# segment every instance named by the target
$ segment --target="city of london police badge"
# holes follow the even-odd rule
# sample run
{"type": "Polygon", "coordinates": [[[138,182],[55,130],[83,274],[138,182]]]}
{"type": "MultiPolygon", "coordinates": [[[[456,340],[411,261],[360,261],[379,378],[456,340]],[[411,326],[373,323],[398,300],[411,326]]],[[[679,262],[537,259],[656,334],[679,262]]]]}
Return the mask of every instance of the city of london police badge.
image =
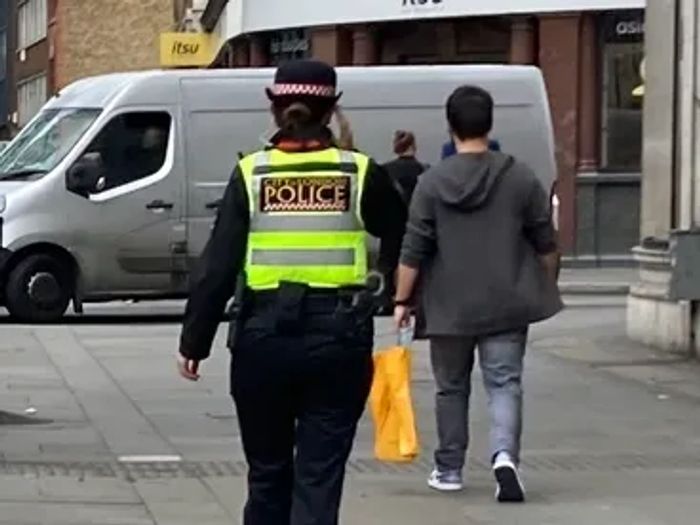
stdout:
{"type": "Polygon", "coordinates": [[[262,213],[287,212],[346,212],[350,210],[351,185],[351,178],[347,176],[314,176],[312,177],[266,177],[261,180],[260,209],[262,213]]]}

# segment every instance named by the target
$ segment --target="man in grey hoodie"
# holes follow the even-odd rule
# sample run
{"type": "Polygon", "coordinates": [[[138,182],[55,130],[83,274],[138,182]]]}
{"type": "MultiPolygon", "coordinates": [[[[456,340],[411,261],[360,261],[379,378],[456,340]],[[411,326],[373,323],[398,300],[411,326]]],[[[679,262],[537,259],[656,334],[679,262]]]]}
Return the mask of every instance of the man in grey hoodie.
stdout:
{"type": "Polygon", "coordinates": [[[477,347],[491,414],[491,448],[498,502],[522,502],[526,496],[518,472],[522,423],[522,373],[529,324],[554,316],[562,307],[557,284],[558,250],[547,193],[531,169],[506,154],[489,150],[489,136],[493,123],[494,102],[489,93],[478,87],[466,86],[456,90],[447,102],[447,116],[458,153],[425,173],[419,180],[411,205],[410,216],[403,244],[396,297],[395,321],[400,326],[410,322],[410,306],[419,274],[422,281],[421,299],[426,318],[426,332],[431,344],[431,360],[437,387],[436,406],[439,446],[435,454],[435,467],[428,484],[438,490],[462,490],[462,473],[469,441],[468,414],[472,371],[477,347]]]}

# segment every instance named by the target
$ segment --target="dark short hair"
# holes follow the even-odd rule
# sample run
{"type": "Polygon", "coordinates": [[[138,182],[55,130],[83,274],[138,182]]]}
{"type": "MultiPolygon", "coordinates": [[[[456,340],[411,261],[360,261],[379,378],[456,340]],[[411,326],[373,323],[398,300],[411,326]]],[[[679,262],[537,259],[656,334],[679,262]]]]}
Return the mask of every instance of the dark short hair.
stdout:
{"type": "Polygon", "coordinates": [[[493,126],[493,119],[494,101],[489,92],[479,87],[466,85],[456,89],[448,99],[446,108],[448,121],[451,131],[461,140],[476,139],[488,136],[493,126]]]}

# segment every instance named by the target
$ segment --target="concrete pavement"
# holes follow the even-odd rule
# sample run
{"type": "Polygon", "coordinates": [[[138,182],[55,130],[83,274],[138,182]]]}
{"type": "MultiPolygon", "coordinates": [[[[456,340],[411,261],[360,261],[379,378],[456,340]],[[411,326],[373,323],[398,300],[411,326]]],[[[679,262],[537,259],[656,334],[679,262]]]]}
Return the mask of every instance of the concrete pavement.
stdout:
{"type": "Polygon", "coordinates": [[[638,269],[625,267],[619,268],[564,268],[560,273],[560,288],[562,293],[580,295],[626,295],[629,291],[632,284],[638,280],[638,269]]]}
{"type": "MultiPolygon", "coordinates": [[[[52,524],[61,525],[114,524],[238,524],[245,493],[245,470],[235,418],[227,393],[228,363],[222,330],[201,384],[185,384],[174,373],[173,353],[177,343],[178,325],[145,318],[90,318],[62,326],[28,327],[0,324],[0,409],[8,413],[0,419],[0,525],[52,524]]],[[[415,465],[402,467],[378,464],[372,460],[372,426],[367,419],[362,424],[349,472],[344,511],[344,524],[563,524],[684,524],[700,510],[700,386],[700,367],[693,362],[635,346],[625,340],[623,298],[593,297],[570,301],[573,306],[555,320],[534,328],[528,361],[524,469],[530,500],[526,506],[504,507],[493,503],[493,485],[487,463],[488,423],[482,389],[476,388],[472,426],[474,437],[467,492],[449,496],[429,492],[424,483],[434,442],[432,387],[426,348],[420,344],[415,351],[414,394],[424,451],[415,465]]],[[[391,328],[383,320],[378,327],[378,346],[391,343],[391,328]]],[[[120,313],[142,312],[140,308],[121,307],[120,313]]]]}

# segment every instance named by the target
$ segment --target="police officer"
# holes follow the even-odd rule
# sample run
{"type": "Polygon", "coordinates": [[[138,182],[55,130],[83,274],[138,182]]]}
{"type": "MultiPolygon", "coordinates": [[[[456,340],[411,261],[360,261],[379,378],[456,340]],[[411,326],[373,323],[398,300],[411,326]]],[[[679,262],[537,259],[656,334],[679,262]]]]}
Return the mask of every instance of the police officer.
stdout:
{"type": "Polygon", "coordinates": [[[399,228],[406,218],[405,206],[385,172],[363,154],[338,148],[328,127],[338,100],[335,69],[319,61],[299,61],[280,66],[268,95],[279,132],[271,139],[272,147],[243,158],[234,171],[220,207],[215,226],[196,273],[186,311],[178,362],[181,376],[197,381],[200,362],[208,357],[217,327],[229,299],[236,294],[229,345],[232,349],[231,390],[236,405],[245,455],[249,466],[249,492],[244,514],[244,525],[332,525],[337,523],[346,464],[372,380],[373,308],[365,286],[368,276],[365,232],[380,237],[399,228]]]}

